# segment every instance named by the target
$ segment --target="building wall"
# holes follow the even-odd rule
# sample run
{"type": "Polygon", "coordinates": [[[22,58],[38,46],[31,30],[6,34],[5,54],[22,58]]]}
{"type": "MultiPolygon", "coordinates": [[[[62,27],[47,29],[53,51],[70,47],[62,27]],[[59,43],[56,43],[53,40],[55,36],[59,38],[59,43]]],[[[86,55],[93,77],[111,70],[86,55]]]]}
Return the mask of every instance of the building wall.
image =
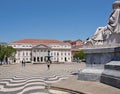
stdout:
{"type": "Polygon", "coordinates": [[[17,49],[15,57],[16,57],[16,62],[18,62],[18,63],[23,60],[27,62],[30,62],[31,60],[31,49],[17,49]]]}
{"type": "Polygon", "coordinates": [[[71,50],[63,49],[65,50],[55,50],[51,51],[52,61],[59,62],[71,62],[71,50]]]}
{"type": "MultiPolygon", "coordinates": [[[[48,48],[39,47],[37,48],[33,48],[38,45],[40,44],[34,45],[36,44],[27,44],[23,43],[25,44],[21,43],[17,44],[18,43],[14,43],[12,44],[8,44],[11,46],[16,49],[16,53],[15,58],[16,56],[16,62],[19,63],[23,60],[27,62],[36,62],[40,63],[45,62],[45,57],[48,56],[48,48]],[[37,59],[34,59],[35,58],[37,59]]],[[[50,51],[51,60],[54,62],[71,62],[71,45],[67,44],[43,44],[47,47],[51,48],[50,51]]]]}

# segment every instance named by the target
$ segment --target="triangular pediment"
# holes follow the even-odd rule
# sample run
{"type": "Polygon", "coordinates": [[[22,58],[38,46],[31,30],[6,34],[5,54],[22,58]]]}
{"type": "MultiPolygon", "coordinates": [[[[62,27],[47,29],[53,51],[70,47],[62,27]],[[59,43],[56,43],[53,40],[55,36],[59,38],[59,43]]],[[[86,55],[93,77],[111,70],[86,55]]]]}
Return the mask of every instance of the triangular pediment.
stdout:
{"type": "Polygon", "coordinates": [[[42,44],[35,46],[31,49],[50,49],[50,47],[46,45],[42,44]]]}

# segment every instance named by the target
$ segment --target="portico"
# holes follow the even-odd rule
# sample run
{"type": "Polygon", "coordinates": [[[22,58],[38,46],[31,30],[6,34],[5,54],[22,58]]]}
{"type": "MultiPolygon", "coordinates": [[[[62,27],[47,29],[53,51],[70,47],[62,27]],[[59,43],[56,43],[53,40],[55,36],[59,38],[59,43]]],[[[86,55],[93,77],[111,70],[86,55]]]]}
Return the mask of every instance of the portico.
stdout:
{"type": "Polygon", "coordinates": [[[45,45],[41,44],[39,45],[38,45],[32,48],[32,62],[35,63],[42,63],[46,62],[46,57],[48,54],[48,50],[51,48],[45,45]]]}

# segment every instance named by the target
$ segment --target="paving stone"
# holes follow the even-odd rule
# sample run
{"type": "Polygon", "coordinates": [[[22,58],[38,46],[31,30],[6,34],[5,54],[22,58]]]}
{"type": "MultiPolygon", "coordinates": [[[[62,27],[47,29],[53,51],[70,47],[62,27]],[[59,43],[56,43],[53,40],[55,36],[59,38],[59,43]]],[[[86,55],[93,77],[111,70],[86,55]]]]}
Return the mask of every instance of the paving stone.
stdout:
{"type": "Polygon", "coordinates": [[[69,94],[68,92],[60,91],[59,90],[45,89],[45,86],[54,83],[58,82],[64,79],[67,79],[73,75],[70,74],[77,72],[86,66],[83,64],[72,63],[68,64],[68,63],[66,64],[52,64],[50,70],[47,69],[47,65],[45,64],[36,64],[38,65],[32,64],[26,64],[26,67],[22,67],[20,64],[8,65],[4,65],[0,66],[0,94],[69,94]]]}

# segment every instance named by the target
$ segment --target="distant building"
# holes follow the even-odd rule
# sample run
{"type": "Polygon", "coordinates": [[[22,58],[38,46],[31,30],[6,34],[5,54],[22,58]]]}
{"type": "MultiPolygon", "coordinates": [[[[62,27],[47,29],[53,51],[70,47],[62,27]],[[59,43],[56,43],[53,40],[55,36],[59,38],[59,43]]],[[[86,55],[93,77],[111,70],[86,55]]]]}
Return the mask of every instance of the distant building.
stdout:
{"type": "Polygon", "coordinates": [[[79,48],[83,46],[83,42],[79,39],[74,41],[70,40],[66,40],[62,42],[69,43],[70,43],[73,48],[79,48]]]}
{"type": "Polygon", "coordinates": [[[48,55],[48,50],[50,50],[50,54],[52,62],[71,62],[71,45],[69,43],[65,43],[57,40],[53,40],[39,39],[25,39],[21,40],[18,40],[10,43],[8,44],[17,50],[16,53],[15,58],[16,56],[16,62],[21,62],[23,60],[27,62],[40,63],[41,63],[45,62],[47,58],[46,58],[48,55]]]}
{"type": "Polygon", "coordinates": [[[73,40],[75,41],[70,40],[66,40],[62,42],[69,43],[70,43],[72,47],[71,52],[73,57],[75,53],[81,50],[79,49],[82,48],[84,44],[82,41],[83,40],[77,39],[79,40],[73,40]]]}

